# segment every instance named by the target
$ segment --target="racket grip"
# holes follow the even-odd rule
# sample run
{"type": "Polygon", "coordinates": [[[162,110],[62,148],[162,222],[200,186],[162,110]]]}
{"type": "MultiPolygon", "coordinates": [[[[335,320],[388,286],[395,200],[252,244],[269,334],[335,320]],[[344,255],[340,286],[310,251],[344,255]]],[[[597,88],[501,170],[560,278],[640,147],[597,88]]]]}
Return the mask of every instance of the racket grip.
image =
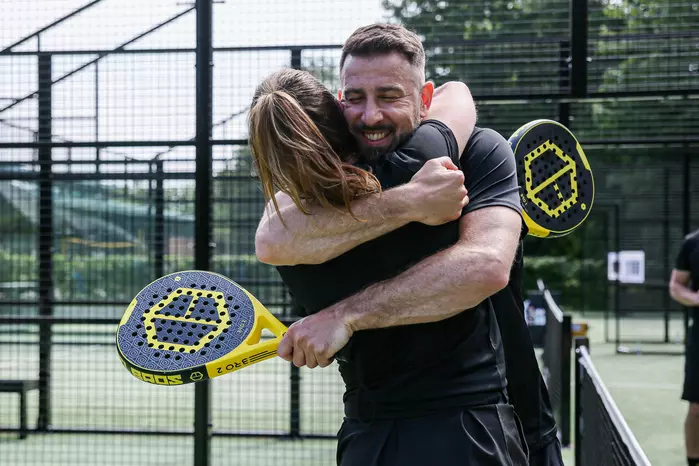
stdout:
{"type": "Polygon", "coordinates": [[[210,378],[222,375],[262,361],[277,356],[277,348],[288,328],[283,324],[252,295],[246,291],[255,309],[255,322],[251,332],[243,343],[234,350],[226,357],[214,364],[207,364],[207,371],[210,378]],[[267,328],[275,337],[261,343],[262,333],[267,328]]]}

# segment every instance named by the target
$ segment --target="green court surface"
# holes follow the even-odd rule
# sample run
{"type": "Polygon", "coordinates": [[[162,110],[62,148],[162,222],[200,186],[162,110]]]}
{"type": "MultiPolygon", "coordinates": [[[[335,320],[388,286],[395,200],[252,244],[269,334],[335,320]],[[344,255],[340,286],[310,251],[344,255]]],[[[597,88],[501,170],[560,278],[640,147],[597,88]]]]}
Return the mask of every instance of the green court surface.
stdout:
{"type": "MultiPolygon", "coordinates": [[[[154,386],[137,380],[124,369],[116,355],[114,346],[54,345],[52,352],[52,427],[56,429],[111,429],[157,431],[191,431],[193,427],[194,384],[172,387],[154,386]]],[[[273,359],[211,381],[213,437],[211,452],[213,465],[287,465],[334,464],[335,440],[298,440],[268,437],[263,434],[288,434],[290,423],[290,372],[288,363],[280,359],[273,359]],[[219,433],[258,435],[254,437],[217,436],[219,433]]],[[[13,433],[0,433],[0,465],[26,466],[163,465],[192,465],[194,446],[192,435],[133,435],[56,433],[52,434],[31,433],[22,441],[13,433]]],[[[302,434],[335,435],[342,419],[342,386],[336,367],[325,370],[301,370],[300,421],[302,434]]],[[[34,345],[2,344],[0,352],[0,379],[36,378],[38,371],[38,348],[34,345]]],[[[13,427],[18,426],[18,400],[15,394],[0,393],[0,426],[13,427]]],[[[37,426],[38,394],[35,390],[28,397],[29,428],[37,426]]]]}
{"type": "MultiPolygon", "coordinates": [[[[683,425],[687,407],[686,402],[680,400],[683,379],[684,347],[681,343],[659,344],[642,344],[642,340],[664,340],[664,323],[662,318],[626,318],[621,321],[620,333],[622,340],[630,340],[624,344],[629,353],[617,354],[615,343],[605,343],[605,320],[599,315],[574,315],[573,321],[589,323],[590,352],[594,365],[630,428],[652,465],[665,466],[684,466],[686,462],[684,450],[683,425]],[[650,354],[659,351],[675,354],[671,355],[650,354]]],[[[684,334],[682,317],[674,314],[670,322],[670,341],[680,341],[684,334]]],[[[609,320],[608,334],[613,341],[616,330],[614,320],[609,320]]],[[[566,453],[566,464],[573,464],[572,446],[566,453]]]]}
{"type": "MultiPolygon", "coordinates": [[[[194,387],[190,385],[175,387],[152,386],[139,381],[126,372],[117,359],[113,346],[84,346],[66,344],[53,346],[51,363],[52,385],[52,427],[59,429],[101,429],[191,431],[193,425],[194,387]]],[[[604,342],[604,323],[599,316],[575,316],[575,320],[590,323],[591,353],[595,366],[653,465],[680,466],[684,464],[683,423],[686,406],[680,399],[684,356],[616,354],[614,344],[604,342]]],[[[13,466],[170,465],[192,465],[194,444],[191,436],[162,435],[51,434],[30,433],[27,439],[19,440],[15,434],[0,434],[0,464],[13,466]]],[[[290,366],[277,358],[212,381],[213,433],[287,433],[290,425],[290,366]]],[[[333,465],[335,461],[335,440],[294,440],[266,437],[215,437],[212,442],[212,466],[235,465],[333,465]]],[[[335,435],[342,418],[342,384],[335,366],[325,369],[301,370],[301,431],[305,434],[335,435]]],[[[39,369],[37,345],[4,344],[0,345],[0,378],[36,378],[39,369]]],[[[660,338],[664,327],[661,319],[624,320],[624,336],[660,338]]],[[[17,426],[18,408],[16,395],[0,393],[0,426],[17,426]]],[[[29,395],[29,421],[32,428],[37,424],[38,394],[34,392],[29,395]]],[[[55,340],[108,341],[112,336],[101,327],[102,337],[56,336],[55,340]]],[[[32,339],[31,335],[0,335],[4,342],[32,339]]],[[[564,450],[566,465],[573,465],[572,446],[564,450]]],[[[682,322],[673,320],[670,334],[677,334],[682,322]]],[[[667,344],[667,349],[681,353],[683,346],[667,344]]],[[[646,345],[642,349],[657,350],[665,345],[646,345]]],[[[81,331],[79,325],[62,331],[81,331]]],[[[608,334],[615,335],[612,321],[608,334]]]]}

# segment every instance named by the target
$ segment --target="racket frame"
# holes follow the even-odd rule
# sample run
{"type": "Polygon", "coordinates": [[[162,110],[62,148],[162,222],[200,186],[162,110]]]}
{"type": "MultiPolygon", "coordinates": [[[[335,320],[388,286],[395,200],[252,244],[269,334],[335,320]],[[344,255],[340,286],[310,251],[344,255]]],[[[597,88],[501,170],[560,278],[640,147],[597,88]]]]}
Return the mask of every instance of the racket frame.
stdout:
{"type": "MultiPolygon", "coordinates": [[[[193,367],[170,371],[156,370],[139,366],[128,359],[122,352],[117,340],[117,351],[119,358],[124,366],[133,376],[142,381],[156,385],[165,385],[169,386],[193,383],[227,374],[277,356],[277,348],[288,328],[282,323],[252,294],[241,286],[226,277],[216,273],[197,270],[186,270],[172,273],[157,279],[145,287],[139,293],[151,286],[159,280],[169,276],[190,272],[204,273],[218,275],[245,293],[252,303],[254,311],[254,322],[250,332],[243,342],[226,355],[204,364],[193,367]],[[262,342],[262,332],[266,329],[273,333],[273,338],[262,342]]],[[[127,323],[138,303],[135,296],[122,316],[117,331],[117,336],[121,327],[127,323]]]]}

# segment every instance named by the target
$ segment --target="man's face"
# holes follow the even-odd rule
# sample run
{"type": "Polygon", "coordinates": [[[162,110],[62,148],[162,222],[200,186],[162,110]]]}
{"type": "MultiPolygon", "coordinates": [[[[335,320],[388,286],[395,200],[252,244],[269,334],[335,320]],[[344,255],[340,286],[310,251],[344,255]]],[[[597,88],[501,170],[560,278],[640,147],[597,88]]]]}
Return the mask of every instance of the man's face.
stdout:
{"type": "Polygon", "coordinates": [[[420,78],[418,73],[399,52],[368,57],[347,56],[342,73],[342,97],[345,117],[365,156],[370,157],[393,150],[408,137],[426,115],[431,99],[431,92],[420,86],[420,78]]]}

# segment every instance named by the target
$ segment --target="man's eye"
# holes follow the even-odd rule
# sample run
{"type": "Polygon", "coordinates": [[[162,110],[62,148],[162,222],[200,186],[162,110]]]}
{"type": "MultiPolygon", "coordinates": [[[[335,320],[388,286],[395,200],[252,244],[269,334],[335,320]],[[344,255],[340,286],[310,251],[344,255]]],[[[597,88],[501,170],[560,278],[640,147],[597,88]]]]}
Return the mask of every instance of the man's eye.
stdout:
{"type": "Polygon", "coordinates": [[[351,98],[346,98],[345,101],[349,103],[356,103],[360,101],[361,99],[361,97],[349,97],[351,98]]]}
{"type": "Polygon", "coordinates": [[[392,102],[397,100],[400,98],[397,96],[383,96],[382,99],[386,101],[392,102]]]}

